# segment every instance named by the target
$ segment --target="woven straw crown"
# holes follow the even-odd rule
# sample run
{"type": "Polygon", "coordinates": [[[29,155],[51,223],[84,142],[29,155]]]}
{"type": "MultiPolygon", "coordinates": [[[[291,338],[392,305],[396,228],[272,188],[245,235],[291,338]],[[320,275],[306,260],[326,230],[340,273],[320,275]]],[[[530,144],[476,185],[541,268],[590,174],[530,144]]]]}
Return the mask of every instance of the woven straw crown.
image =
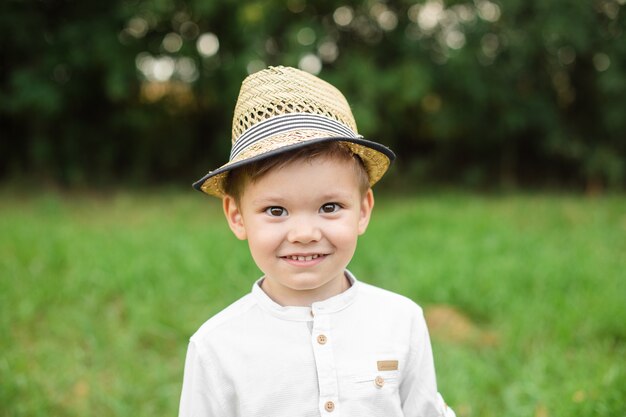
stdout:
{"type": "Polygon", "coordinates": [[[332,85],[306,72],[291,67],[270,67],[249,76],[243,81],[235,108],[232,129],[232,148],[229,162],[216,170],[210,172],[194,184],[194,188],[214,196],[220,197],[224,196],[224,182],[230,170],[254,161],[315,143],[326,141],[340,141],[362,160],[368,173],[371,185],[377,182],[385,172],[395,156],[391,150],[380,144],[366,140],[358,134],[356,124],[348,103],[342,93],[332,85]]]}

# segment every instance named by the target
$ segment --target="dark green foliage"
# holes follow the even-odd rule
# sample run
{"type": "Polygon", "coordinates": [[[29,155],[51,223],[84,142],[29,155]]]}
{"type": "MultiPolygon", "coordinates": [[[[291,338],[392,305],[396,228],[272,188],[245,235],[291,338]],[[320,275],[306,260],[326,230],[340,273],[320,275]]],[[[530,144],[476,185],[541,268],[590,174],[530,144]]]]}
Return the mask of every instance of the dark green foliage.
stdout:
{"type": "Polygon", "coordinates": [[[297,65],[307,53],[323,58],[321,75],[343,91],[352,105],[362,134],[392,146],[400,154],[399,171],[407,181],[454,182],[472,186],[561,185],[622,188],[626,181],[626,50],[623,2],[616,0],[499,1],[397,2],[226,1],[118,0],[97,3],[66,0],[21,1],[6,0],[0,6],[0,119],[2,134],[0,145],[0,179],[21,178],[72,185],[177,180],[188,182],[224,162],[228,156],[231,116],[240,83],[247,73],[265,65],[297,65]],[[140,70],[140,60],[168,59],[167,66],[186,57],[185,69],[153,78],[140,70]],[[219,38],[219,51],[207,57],[200,56],[196,45],[201,34],[209,32],[219,38]],[[177,46],[165,47],[163,40],[169,33],[177,46]]]}

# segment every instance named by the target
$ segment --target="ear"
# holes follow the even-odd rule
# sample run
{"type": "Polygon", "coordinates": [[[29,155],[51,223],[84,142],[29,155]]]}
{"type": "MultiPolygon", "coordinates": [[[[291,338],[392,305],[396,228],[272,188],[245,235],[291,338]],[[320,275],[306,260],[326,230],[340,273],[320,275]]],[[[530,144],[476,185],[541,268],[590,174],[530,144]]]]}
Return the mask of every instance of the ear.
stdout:
{"type": "Polygon", "coordinates": [[[223,209],[229,226],[231,230],[238,239],[243,240],[247,239],[247,235],[241,211],[240,211],[234,198],[230,196],[226,195],[223,199],[223,209]]]}
{"type": "Polygon", "coordinates": [[[370,188],[363,197],[361,203],[359,220],[358,227],[358,231],[359,235],[363,234],[366,230],[369,222],[374,205],[374,198],[372,189],[370,188]]]}

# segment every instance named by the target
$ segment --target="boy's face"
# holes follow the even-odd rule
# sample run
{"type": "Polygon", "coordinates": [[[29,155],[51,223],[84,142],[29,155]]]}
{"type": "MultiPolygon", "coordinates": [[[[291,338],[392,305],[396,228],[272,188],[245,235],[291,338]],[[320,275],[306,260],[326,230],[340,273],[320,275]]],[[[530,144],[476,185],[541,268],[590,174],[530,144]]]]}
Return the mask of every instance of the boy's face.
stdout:
{"type": "Polygon", "coordinates": [[[372,191],[368,190],[365,196],[361,194],[353,166],[341,160],[322,156],[309,161],[296,161],[278,169],[271,170],[256,181],[247,183],[238,206],[231,196],[224,197],[224,210],[231,229],[239,239],[247,239],[253,259],[266,276],[262,287],[270,297],[281,305],[309,305],[342,292],[347,286],[344,270],[355,252],[358,236],[366,230],[374,203],[372,191]]]}

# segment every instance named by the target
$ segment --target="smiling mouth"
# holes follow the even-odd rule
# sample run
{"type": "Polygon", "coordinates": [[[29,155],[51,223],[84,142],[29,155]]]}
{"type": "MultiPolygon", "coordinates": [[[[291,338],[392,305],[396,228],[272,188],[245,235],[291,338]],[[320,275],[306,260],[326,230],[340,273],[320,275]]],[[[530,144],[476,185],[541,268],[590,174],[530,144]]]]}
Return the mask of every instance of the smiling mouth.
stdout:
{"type": "Polygon", "coordinates": [[[312,255],[292,255],[282,256],[281,258],[289,260],[298,261],[309,261],[317,259],[323,257],[328,256],[324,254],[314,254],[312,255]]]}

